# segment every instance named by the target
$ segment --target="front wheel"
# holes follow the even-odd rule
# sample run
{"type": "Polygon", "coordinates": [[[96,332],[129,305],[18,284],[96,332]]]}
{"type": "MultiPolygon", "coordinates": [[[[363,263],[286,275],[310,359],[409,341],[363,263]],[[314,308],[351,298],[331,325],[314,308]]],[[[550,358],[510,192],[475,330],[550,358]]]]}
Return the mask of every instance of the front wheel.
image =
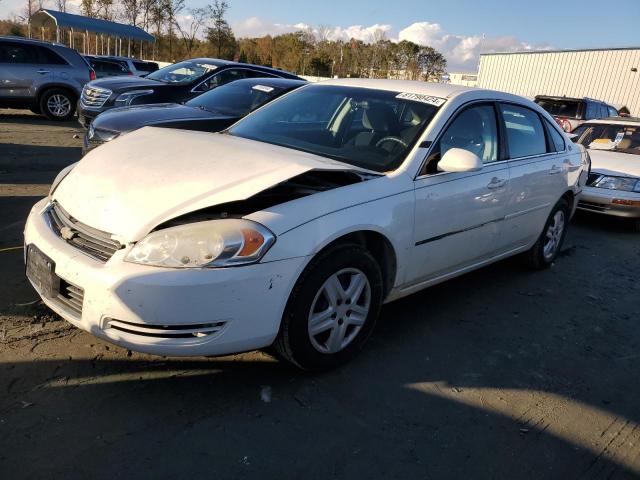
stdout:
{"type": "Polygon", "coordinates": [[[292,292],[285,310],[280,331],[274,345],[276,351],[281,358],[305,370],[321,370],[336,367],[345,363],[358,353],[372,332],[382,303],[383,287],[381,270],[376,261],[367,250],[357,245],[343,245],[319,254],[303,272],[292,292]]]}
{"type": "Polygon", "coordinates": [[[59,121],[65,121],[71,119],[75,113],[76,108],[76,104],[74,96],[64,89],[52,89],[45,92],[40,99],[40,110],[48,119],[59,121]]]}
{"type": "Polygon", "coordinates": [[[541,269],[548,268],[556,258],[559,253],[565,237],[570,215],[569,204],[562,198],[555,206],[552,211],[539,238],[532,248],[524,255],[527,264],[534,269],[541,269]]]}

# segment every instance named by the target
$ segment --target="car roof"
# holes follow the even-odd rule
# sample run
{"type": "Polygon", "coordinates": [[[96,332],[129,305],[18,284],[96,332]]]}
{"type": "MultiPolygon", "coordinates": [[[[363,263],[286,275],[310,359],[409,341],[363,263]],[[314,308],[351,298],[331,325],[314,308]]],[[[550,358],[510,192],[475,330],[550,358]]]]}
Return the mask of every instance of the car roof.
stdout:
{"type": "Polygon", "coordinates": [[[226,85],[239,84],[245,84],[260,85],[279,88],[285,88],[297,86],[301,86],[310,83],[304,80],[293,79],[283,78],[276,78],[266,77],[262,78],[258,77],[254,78],[243,79],[237,80],[226,85]]]}
{"type": "Polygon", "coordinates": [[[640,118],[636,117],[609,117],[604,119],[590,120],[584,123],[589,124],[608,124],[621,125],[636,126],[640,126],[640,118]]]}
{"type": "Polygon", "coordinates": [[[6,40],[19,42],[24,43],[28,43],[42,45],[71,48],[63,44],[54,42],[30,38],[15,36],[0,36],[0,40],[6,40]]]}
{"type": "MultiPolygon", "coordinates": [[[[440,83],[404,80],[374,79],[351,79],[332,79],[319,82],[320,85],[331,85],[366,88],[389,91],[410,93],[426,95],[444,98],[449,98],[467,91],[481,91],[477,88],[440,83]]],[[[485,91],[491,92],[489,89],[485,91]]]]}
{"type": "Polygon", "coordinates": [[[579,97],[581,98],[575,97],[557,96],[545,95],[538,95],[535,97],[536,101],[538,99],[561,100],[560,101],[566,100],[571,101],[587,101],[599,103],[603,104],[614,107],[605,101],[591,98],[589,97],[579,97]]]}

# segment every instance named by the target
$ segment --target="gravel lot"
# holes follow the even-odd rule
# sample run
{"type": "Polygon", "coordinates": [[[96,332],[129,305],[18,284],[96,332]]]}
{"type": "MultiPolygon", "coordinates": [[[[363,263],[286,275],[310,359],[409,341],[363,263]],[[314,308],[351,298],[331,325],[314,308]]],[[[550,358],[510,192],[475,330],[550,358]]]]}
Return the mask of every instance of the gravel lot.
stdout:
{"type": "MultiPolygon", "coordinates": [[[[0,478],[74,479],[161,478],[319,478],[528,478],[638,478],[640,474],[640,237],[621,222],[581,215],[575,217],[561,256],[551,270],[533,273],[522,268],[517,259],[508,260],[386,306],[376,331],[364,353],[345,368],[322,375],[303,375],[260,352],[221,358],[172,359],[136,354],[108,344],[74,328],[42,307],[25,279],[21,250],[0,251],[0,366],[0,478]]],[[[56,124],[25,112],[0,110],[0,250],[22,245],[22,227],[31,205],[45,193],[58,170],[79,158],[82,132],[77,123],[56,124]]]]}

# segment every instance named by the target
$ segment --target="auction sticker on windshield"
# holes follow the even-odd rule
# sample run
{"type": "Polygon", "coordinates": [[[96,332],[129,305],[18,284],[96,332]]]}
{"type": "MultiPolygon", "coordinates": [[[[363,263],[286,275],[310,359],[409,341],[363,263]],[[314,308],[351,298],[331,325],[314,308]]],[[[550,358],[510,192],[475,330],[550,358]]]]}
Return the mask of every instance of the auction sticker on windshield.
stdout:
{"type": "Polygon", "coordinates": [[[275,89],[272,87],[260,85],[256,85],[251,88],[254,90],[263,92],[268,93],[272,92],[275,89]]]}
{"type": "Polygon", "coordinates": [[[397,95],[396,98],[401,99],[410,100],[424,103],[438,107],[442,106],[446,101],[445,99],[437,97],[427,95],[405,92],[404,92],[397,95]]]}

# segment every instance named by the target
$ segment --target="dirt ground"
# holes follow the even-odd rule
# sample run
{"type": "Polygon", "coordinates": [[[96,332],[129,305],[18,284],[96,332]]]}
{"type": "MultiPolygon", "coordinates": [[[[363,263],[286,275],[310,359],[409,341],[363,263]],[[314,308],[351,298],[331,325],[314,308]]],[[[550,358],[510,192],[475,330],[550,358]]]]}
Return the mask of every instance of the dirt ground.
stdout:
{"type": "Polygon", "coordinates": [[[136,354],[106,343],[70,326],[41,305],[24,276],[21,246],[23,223],[32,204],[45,194],[58,169],[80,158],[81,130],[77,123],[57,124],[24,112],[0,110],[0,447],[0,479],[253,478],[268,479],[391,478],[607,479],[640,478],[640,235],[632,233],[623,222],[585,215],[575,217],[561,256],[551,270],[531,273],[513,258],[385,306],[377,329],[362,355],[342,369],[320,375],[303,375],[261,352],[221,358],[173,359],[136,354]]]}

